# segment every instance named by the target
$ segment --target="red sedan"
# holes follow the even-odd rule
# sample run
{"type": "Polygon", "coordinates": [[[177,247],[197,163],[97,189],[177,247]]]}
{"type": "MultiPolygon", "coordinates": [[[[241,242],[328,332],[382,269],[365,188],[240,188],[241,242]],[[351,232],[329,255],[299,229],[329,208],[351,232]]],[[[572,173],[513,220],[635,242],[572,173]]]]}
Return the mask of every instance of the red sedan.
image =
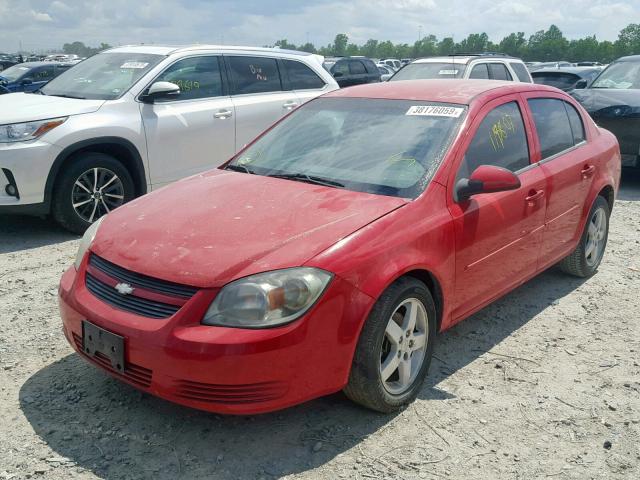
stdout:
{"type": "Polygon", "coordinates": [[[587,278],[595,273],[604,255],[610,215],[620,178],[620,152],[614,135],[597,127],[578,103],[559,90],[539,85],[511,82],[426,80],[368,85],[332,92],[301,107],[268,130],[221,168],[184,180],[132,202],[93,225],[82,240],[75,265],[63,275],[60,286],[60,306],[66,338],[82,356],[123,381],[165,399],[204,410],[238,414],[271,411],[344,389],[349,398],[377,411],[390,412],[415,399],[428,370],[436,333],[447,329],[554,264],[571,274],[587,278]]]}

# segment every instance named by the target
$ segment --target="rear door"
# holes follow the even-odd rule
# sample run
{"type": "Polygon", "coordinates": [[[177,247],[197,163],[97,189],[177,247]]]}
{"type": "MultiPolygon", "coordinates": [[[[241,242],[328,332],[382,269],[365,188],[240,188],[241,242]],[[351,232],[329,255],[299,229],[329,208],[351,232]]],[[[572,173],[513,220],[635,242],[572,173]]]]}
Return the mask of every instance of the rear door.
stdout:
{"type": "Polygon", "coordinates": [[[348,61],[351,81],[351,85],[357,85],[361,84],[368,83],[368,73],[364,64],[361,60],[352,59],[348,61]]]}
{"type": "Polygon", "coordinates": [[[153,82],[163,81],[173,83],[181,87],[179,96],[169,99],[158,99],[154,104],[140,103],[140,110],[146,136],[149,160],[151,183],[155,186],[169,182],[219,165],[230,158],[235,152],[235,119],[233,103],[227,94],[223,82],[220,57],[215,55],[199,55],[178,60],[164,70],[153,82]]]}
{"type": "Polygon", "coordinates": [[[458,320],[522,282],[534,274],[537,268],[538,252],[542,239],[546,205],[545,189],[546,179],[540,167],[531,163],[530,150],[532,135],[523,118],[523,108],[518,96],[510,95],[489,103],[474,120],[468,140],[461,150],[449,182],[449,209],[453,218],[456,237],[456,280],[453,317],[458,320]],[[494,165],[509,169],[519,177],[522,186],[517,190],[476,195],[467,201],[458,203],[453,200],[454,185],[460,178],[469,178],[475,169],[482,165],[494,165]]]}
{"type": "Polygon", "coordinates": [[[540,94],[532,93],[525,96],[535,125],[536,135],[536,159],[546,176],[547,206],[544,235],[541,251],[541,262],[549,263],[566,254],[581,233],[580,226],[583,207],[586,201],[597,167],[587,146],[583,121],[580,115],[574,106],[558,97],[549,97],[548,93],[540,94]]]}
{"type": "Polygon", "coordinates": [[[236,115],[236,132],[235,147],[236,151],[242,148],[284,115],[288,113],[299,105],[300,101],[294,91],[285,91],[277,59],[264,56],[238,55],[225,55],[225,61],[229,75],[231,87],[231,93],[236,115]]]}

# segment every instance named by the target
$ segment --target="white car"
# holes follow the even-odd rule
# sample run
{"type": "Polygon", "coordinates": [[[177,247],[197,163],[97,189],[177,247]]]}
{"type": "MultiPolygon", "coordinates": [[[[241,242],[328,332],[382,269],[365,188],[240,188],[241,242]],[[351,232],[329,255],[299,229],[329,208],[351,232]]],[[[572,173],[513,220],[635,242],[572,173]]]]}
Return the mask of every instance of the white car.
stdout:
{"type": "Polygon", "coordinates": [[[379,63],[381,63],[392,68],[394,71],[398,71],[403,66],[399,59],[389,58],[387,59],[381,59],[379,63]]]}
{"type": "Polygon", "coordinates": [[[461,54],[457,55],[424,58],[416,60],[405,66],[392,77],[390,81],[422,79],[488,79],[508,81],[516,81],[532,83],[531,75],[521,59],[500,54],[461,54]]]}
{"type": "Polygon", "coordinates": [[[387,81],[395,74],[395,70],[394,70],[389,66],[385,64],[379,63],[375,66],[377,67],[379,72],[380,72],[380,81],[383,82],[387,81]]]}
{"type": "Polygon", "coordinates": [[[81,233],[99,217],[135,197],[179,179],[220,165],[278,119],[306,101],[338,88],[336,81],[322,66],[323,57],[306,53],[267,48],[202,46],[180,48],[165,46],[132,46],[115,48],[96,55],[76,65],[33,94],[15,93],[0,96],[0,213],[51,214],[64,228],[81,233]]]}

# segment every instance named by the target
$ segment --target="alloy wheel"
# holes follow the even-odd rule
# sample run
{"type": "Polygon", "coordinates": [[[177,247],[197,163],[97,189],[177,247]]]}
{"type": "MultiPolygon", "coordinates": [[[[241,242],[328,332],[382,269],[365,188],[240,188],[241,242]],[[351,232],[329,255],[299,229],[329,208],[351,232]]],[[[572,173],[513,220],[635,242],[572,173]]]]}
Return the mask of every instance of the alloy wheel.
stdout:
{"type": "Polygon", "coordinates": [[[81,174],[76,180],[73,187],[71,197],[72,204],[76,214],[86,222],[91,223],[124,203],[124,185],[120,178],[112,171],[105,168],[96,167],[88,170],[81,174]]]}
{"type": "Polygon", "coordinates": [[[388,321],[383,342],[380,363],[380,376],[386,390],[393,395],[400,395],[409,390],[418,375],[424,362],[428,339],[428,319],[425,307],[420,300],[413,298],[408,298],[398,305],[388,321]]]}
{"type": "Polygon", "coordinates": [[[585,258],[588,265],[591,266],[597,265],[600,260],[604,250],[605,240],[607,229],[607,222],[606,213],[603,208],[598,208],[593,213],[589,221],[585,246],[585,258]]]}

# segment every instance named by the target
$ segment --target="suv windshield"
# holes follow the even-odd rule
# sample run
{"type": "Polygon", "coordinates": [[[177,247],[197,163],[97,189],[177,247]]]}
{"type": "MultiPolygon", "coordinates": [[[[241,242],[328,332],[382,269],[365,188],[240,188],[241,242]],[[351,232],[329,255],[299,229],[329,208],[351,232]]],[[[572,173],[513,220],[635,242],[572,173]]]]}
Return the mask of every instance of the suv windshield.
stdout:
{"type": "Polygon", "coordinates": [[[21,65],[17,65],[9,68],[0,72],[0,77],[4,78],[9,82],[13,82],[20,78],[23,75],[31,69],[26,66],[21,65]]]}
{"type": "Polygon", "coordinates": [[[453,63],[440,62],[438,63],[413,63],[405,66],[390,79],[394,81],[399,80],[434,79],[455,78],[462,78],[466,65],[453,63]]]}
{"type": "Polygon", "coordinates": [[[139,79],[164,58],[160,55],[150,54],[109,52],[96,55],[74,66],[50,82],[40,92],[45,95],[104,100],[117,99],[132,87],[139,79]]]}
{"type": "Polygon", "coordinates": [[[424,190],[438,166],[466,112],[466,106],[429,102],[396,100],[342,98],[325,98],[312,101],[294,112],[235,158],[226,168],[260,175],[277,176],[364,192],[414,199],[424,190]]]}
{"type": "Polygon", "coordinates": [[[592,85],[591,88],[626,89],[640,89],[640,61],[625,61],[613,63],[605,69],[597,78],[592,85]]]}

